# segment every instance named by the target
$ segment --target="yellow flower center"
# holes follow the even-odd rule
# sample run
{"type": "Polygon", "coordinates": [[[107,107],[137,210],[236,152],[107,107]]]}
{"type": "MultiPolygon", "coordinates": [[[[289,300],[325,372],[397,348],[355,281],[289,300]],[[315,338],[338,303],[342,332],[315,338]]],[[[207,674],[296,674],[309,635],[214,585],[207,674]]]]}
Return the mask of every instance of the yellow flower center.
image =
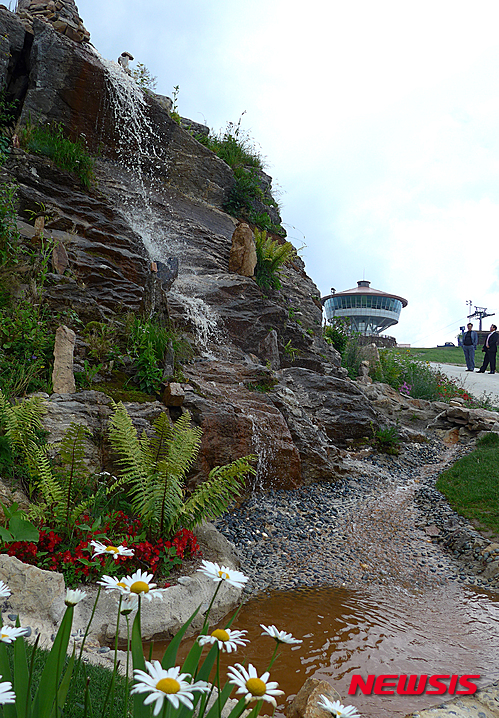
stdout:
{"type": "Polygon", "coordinates": [[[223,641],[225,642],[230,640],[230,638],[228,632],[223,629],[217,629],[211,633],[211,636],[217,639],[218,640],[223,641]]]}
{"type": "Polygon", "coordinates": [[[218,573],[219,577],[226,580],[229,579],[229,574],[226,572],[220,570],[218,573]]]}
{"type": "Polygon", "coordinates": [[[180,689],[180,684],[175,679],[171,678],[162,678],[156,685],[156,689],[161,691],[167,694],[173,694],[177,693],[180,689]]]}
{"type": "Polygon", "coordinates": [[[259,696],[257,697],[263,696],[266,692],[266,685],[261,679],[253,677],[248,680],[245,685],[248,691],[254,696],[259,696]]]}
{"type": "Polygon", "coordinates": [[[113,554],[119,553],[119,549],[113,546],[107,546],[105,550],[106,552],[115,553],[113,554]]]}
{"type": "MultiPolygon", "coordinates": [[[[130,591],[135,594],[148,593],[150,589],[149,590],[149,586],[146,582],[142,581],[135,581],[130,587],[130,591]]],[[[175,692],[177,691],[172,691],[175,692]]]]}

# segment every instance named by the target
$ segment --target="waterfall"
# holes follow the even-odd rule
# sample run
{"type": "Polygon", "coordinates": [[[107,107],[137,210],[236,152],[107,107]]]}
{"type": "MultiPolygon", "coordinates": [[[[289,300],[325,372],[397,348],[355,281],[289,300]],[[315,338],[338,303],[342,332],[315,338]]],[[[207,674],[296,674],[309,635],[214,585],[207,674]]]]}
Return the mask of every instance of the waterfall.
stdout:
{"type": "MultiPolygon", "coordinates": [[[[182,257],[186,253],[185,240],[172,239],[165,229],[165,222],[156,208],[151,198],[151,189],[161,192],[161,182],[154,183],[154,169],[164,177],[167,171],[169,160],[166,152],[163,148],[165,143],[156,131],[149,115],[149,110],[144,91],[139,86],[122,68],[118,63],[105,59],[93,48],[89,48],[98,58],[105,71],[106,86],[116,130],[118,160],[125,174],[122,186],[112,189],[118,209],[134,232],[140,237],[151,259],[163,261],[172,256],[179,257],[179,275],[183,274],[182,257]]],[[[172,293],[183,308],[194,330],[201,353],[208,358],[214,358],[209,349],[209,343],[214,342],[221,347],[225,343],[216,312],[202,298],[186,294],[175,286],[172,293]]],[[[196,289],[195,281],[189,281],[194,293],[196,289]]]]}
{"type": "Polygon", "coordinates": [[[251,422],[252,428],[252,436],[254,451],[258,458],[256,474],[253,480],[252,491],[263,491],[269,488],[269,483],[266,479],[268,475],[273,455],[270,439],[272,435],[271,428],[266,423],[262,423],[262,417],[258,418],[248,413],[248,417],[251,422]]]}

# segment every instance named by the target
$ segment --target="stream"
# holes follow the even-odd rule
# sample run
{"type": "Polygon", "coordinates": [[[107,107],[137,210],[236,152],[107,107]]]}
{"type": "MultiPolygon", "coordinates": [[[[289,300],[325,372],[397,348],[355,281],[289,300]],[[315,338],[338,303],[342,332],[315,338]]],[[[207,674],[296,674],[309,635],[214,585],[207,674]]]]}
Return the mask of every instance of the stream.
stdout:
{"type": "MultiPolygon", "coordinates": [[[[352,462],[352,474],[342,482],[316,484],[290,492],[279,491],[256,495],[219,521],[218,527],[239,547],[242,571],[251,578],[245,601],[232,627],[247,630],[251,644],[223,658],[223,666],[245,661],[253,663],[261,674],[268,667],[275,641],[261,634],[260,624],[274,625],[304,642],[298,646],[282,645],[270,675],[286,693],[277,713],[283,713],[286,705],[310,675],[325,680],[340,693],[344,704],[354,704],[365,718],[401,718],[411,712],[447,701],[453,696],[403,695],[347,695],[352,675],[413,674],[480,674],[479,687],[499,679],[499,595],[488,589],[481,579],[470,573],[426,534],[414,498],[421,485],[433,485],[439,472],[457,458],[455,452],[434,446],[407,446],[399,459],[375,456],[352,462]]],[[[182,648],[184,656],[194,639],[189,639],[182,648]]],[[[156,646],[156,658],[163,654],[164,646],[156,646]]]]}

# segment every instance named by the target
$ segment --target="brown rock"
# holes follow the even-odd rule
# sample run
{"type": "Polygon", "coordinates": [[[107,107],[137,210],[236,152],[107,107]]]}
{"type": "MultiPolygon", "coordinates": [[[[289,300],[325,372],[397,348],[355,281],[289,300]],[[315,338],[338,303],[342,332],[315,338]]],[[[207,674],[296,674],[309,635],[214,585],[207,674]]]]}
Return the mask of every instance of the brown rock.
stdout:
{"type": "Polygon", "coordinates": [[[314,678],[308,678],[294,699],[287,707],[285,713],[288,718],[326,718],[332,715],[317,705],[323,695],[332,701],[341,700],[340,695],[326,681],[314,678]]]}
{"type": "Polygon", "coordinates": [[[54,246],[51,259],[53,270],[58,274],[63,275],[65,271],[69,265],[69,261],[66,249],[62,242],[56,242],[54,246]]]}
{"type": "Polygon", "coordinates": [[[52,376],[53,392],[59,394],[74,393],[76,389],[73,371],[73,355],[76,336],[74,332],[64,325],[57,327],[54,350],[54,364],[52,376]]]}
{"type": "Polygon", "coordinates": [[[169,382],[166,386],[163,393],[163,403],[168,407],[180,407],[184,403],[185,395],[181,384],[174,382],[169,382]]]}
{"type": "Polygon", "coordinates": [[[270,363],[270,367],[274,370],[280,370],[280,362],[278,342],[278,336],[276,330],[272,329],[264,338],[260,343],[258,347],[258,352],[263,361],[270,363]]]}
{"type": "Polygon", "coordinates": [[[456,427],[452,429],[447,431],[442,438],[443,442],[448,445],[452,445],[459,442],[459,428],[456,427]]]}
{"type": "Polygon", "coordinates": [[[233,272],[243,276],[251,277],[254,276],[254,270],[257,262],[257,258],[254,238],[253,233],[249,226],[244,223],[240,223],[236,228],[232,237],[232,245],[229,260],[229,272],[233,272]]]}

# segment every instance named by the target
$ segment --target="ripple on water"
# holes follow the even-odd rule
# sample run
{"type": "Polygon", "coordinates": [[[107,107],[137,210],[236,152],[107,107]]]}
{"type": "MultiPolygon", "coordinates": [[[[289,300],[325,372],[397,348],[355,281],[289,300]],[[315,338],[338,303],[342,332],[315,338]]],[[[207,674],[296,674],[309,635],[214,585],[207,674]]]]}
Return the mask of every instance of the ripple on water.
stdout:
{"type": "MultiPolygon", "coordinates": [[[[395,718],[439,702],[442,697],[418,696],[347,696],[352,675],[361,674],[364,678],[369,674],[481,674],[480,686],[499,679],[499,598],[487,593],[451,586],[418,595],[405,591],[392,591],[377,587],[364,592],[330,588],[275,592],[255,598],[243,606],[233,627],[247,630],[251,643],[235,657],[230,655],[223,664],[227,666],[243,659],[252,663],[262,672],[270,661],[275,643],[269,638],[261,635],[260,624],[274,625],[304,640],[301,646],[280,646],[280,655],[271,671],[272,679],[278,681],[288,701],[310,676],[325,679],[340,693],[345,703],[355,704],[363,715],[372,718],[395,718]]],[[[164,647],[157,646],[155,655],[160,656],[164,647]]]]}

